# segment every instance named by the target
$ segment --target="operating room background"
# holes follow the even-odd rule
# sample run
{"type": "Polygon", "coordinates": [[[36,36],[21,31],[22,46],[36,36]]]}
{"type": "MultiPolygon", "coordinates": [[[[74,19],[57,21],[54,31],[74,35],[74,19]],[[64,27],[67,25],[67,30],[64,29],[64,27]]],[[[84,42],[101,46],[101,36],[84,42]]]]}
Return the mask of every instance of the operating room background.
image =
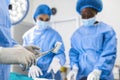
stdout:
{"type": "MultiPolygon", "coordinates": [[[[69,52],[68,54],[70,47],[70,37],[71,37],[73,32],[81,25],[80,18],[79,14],[77,13],[75,8],[76,6],[76,0],[30,0],[30,8],[28,14],[22,22],[18,24],[13,26],[12,29],[12,34],[15,39],[21,44],[22,44],[22,36],[24,33],[26,31],[32,27],[33,27],[34,23],[33,19],[33,15],[34,11],[39,4],[48,4],[51,8],[54,7],[57,9],[57,13],[51,17],[51,19],[50,23],[52,27],[58,31],[61,35],[63,39],[65,46],[66,52],[65,50],[66,55],[67,63],[66,61],[66,66],[68,66],[69,62],[69,58],[68,56],[69,52]]],[[[118,41],[117,56],[116,65],[120,65],[120,15],[119,17],[120,12],[119,8],[120,0],[103,0],[103,6],[104,4],[103,10],[102,12],[98,14],[97,19],[98,21],[102,21],[105,22],[113,27],[117,34],[118,41]]],[[[118,75],[115,73],[118,73],[118,68],[115,67],[114,70],[115,77],[118,78],[118,75]]]]}

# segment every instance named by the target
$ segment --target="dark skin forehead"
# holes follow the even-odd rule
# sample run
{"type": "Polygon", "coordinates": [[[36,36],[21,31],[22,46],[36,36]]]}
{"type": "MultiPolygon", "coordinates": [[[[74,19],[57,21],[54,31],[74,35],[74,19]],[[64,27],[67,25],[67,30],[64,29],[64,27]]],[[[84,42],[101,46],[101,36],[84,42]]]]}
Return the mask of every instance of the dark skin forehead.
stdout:
{"type": "Polygon", "coordinates": [[[95,16],[97,14],[97,10],[96,10],[92,8],[84,8],[83,10],[82,8],[81,15],[83,19],[86,19],[91,18],[95,16]]]}

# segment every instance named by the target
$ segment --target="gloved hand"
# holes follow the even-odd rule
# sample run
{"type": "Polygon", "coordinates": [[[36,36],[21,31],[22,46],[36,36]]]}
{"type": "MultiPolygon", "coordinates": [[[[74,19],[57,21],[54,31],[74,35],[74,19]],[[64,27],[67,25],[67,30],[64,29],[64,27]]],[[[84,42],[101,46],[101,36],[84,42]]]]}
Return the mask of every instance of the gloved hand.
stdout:
{"type": "Polygon", "coordinates": [[[103,71],[99,70],[96,69],[92,71],[88,76],[87,80],[100,80],[100,77],[102,72],[103,71]]]}
{"type": "Polygon", "coordinates": [[[28,71],[28,76],[34,78],[36,78],[40,76],[38,75],[43,75],[43,74],[40,68],[34,65],[33,64],[30,68],[29,73],[28,71]]]}
{"type": "Polygon", "coordinates": [[[48,69],[47,73],[51,72],[53,70],[54,73],[58,73],[56,72],[59,71],[61,67],[60,60],[59,59],[54,57],[48,69]]]}
{"type": "Polygon", "coordinates": [[[0,47],[0,63],[9,64],[22,64],[23,68],[26,69],[32,65],[32,64],[36,64],[35,63],[36,58],[34,54],[30,52],[23,47],[21,46],[17,46],[19,47],[8,48],[4,48],[0,47]]]}
{"type": "Polygon", "coordinates": [[[24,46],[24,48],[25,48],[36,55],[40,54],[39,53],[38,49],[39,51],[40,49],[40,48],[36,46],[32,45],[30,46],[24,46]]]}
{"type": "Polygon", "coordinates": [[[78,67],[75,65],[74,65],[72,70],[69,72],[67,76],[67,80],[76,80],[76,79],[78,72],[78,67]]]}

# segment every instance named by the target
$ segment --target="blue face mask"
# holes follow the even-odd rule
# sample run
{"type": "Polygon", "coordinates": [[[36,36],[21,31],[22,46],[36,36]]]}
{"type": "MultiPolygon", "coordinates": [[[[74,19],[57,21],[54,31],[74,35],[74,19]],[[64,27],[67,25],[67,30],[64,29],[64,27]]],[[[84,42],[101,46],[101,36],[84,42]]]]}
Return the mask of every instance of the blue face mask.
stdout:
{"type": "Polygon", "coordinates": [[[84,19],[82,19],[82,22],[84,26],[89,26],[94,25],[95,21],[96,21],[96,17],[92,17],[94,18],[84,19]]]}
{"type": "Polygon", "coordinates": [[[48,22],[44,22],[44,21],[37,20],[36,24],[37,26],[38,31],[39,30],[43,30],[47,29],[49,25],[48,22]]]}

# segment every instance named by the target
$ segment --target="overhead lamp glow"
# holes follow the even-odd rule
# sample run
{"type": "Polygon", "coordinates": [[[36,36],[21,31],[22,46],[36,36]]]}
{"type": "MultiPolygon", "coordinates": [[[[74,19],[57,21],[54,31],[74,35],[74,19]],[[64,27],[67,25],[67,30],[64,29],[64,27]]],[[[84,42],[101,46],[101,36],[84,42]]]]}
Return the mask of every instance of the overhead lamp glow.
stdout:
{"type": "Polygon", "coordinates": [[[26,16],[28,12],[29,8],[29,0],[10,0],[10,4],[11,8],[9,8],[10,17],[12,25],[14,25],[20,23],[26,16]]]}

